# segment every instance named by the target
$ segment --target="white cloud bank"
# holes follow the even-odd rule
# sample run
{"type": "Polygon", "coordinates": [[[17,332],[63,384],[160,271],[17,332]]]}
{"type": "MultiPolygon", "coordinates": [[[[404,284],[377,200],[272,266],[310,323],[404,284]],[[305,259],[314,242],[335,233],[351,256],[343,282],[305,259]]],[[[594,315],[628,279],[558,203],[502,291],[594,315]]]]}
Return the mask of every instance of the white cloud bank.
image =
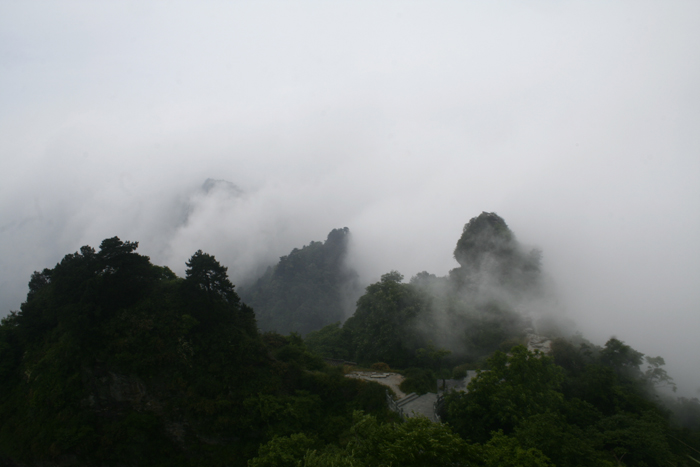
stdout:
{"type": "Polygon", "coordinates": [[[182,274],[185,260],[199,248],[218,256],[237,281],[260,261],[270,261],[311,240],[322,240],[333,227],[349,226],[354,235],[354,261],[367,281],[395,268],[408,277],[424,269],[441,276],[456,265],[450,256],[464,224],[483,210],[501,214],[522,241],[542,247],[546,269],[559,284],[568,311],[585,334],[601,344],[612,333],[644,353],[665,356],[670,371],[687,394],[699,387],[700,265],[700,87],[700,6],[695,2],[481,2],[400,2],[189,3],[179,2],[4,2],[0,11],[0,316],[20,306],[31,271],[52,266],[65,254],[115,235],[141,243],[140,252],[182,274]],[[197,194],[202,183],[209,177],[236,183],[246,194],[234,199],[224,193],[197,194]]]}

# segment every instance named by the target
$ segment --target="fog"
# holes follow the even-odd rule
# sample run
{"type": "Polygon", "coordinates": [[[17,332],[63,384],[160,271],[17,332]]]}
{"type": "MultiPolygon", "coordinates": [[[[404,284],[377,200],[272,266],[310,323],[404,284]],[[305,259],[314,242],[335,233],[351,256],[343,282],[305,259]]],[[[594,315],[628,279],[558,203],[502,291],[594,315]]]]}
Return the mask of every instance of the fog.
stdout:
{"type": "Polygon", "coordinates": [[[601,345],[613,334],[646,355],[662,355],[682,394],[694,395],[700,387],[700,182],[700,4],[691,1],[647,2],[254,2],[63,2],[2,2],[0,12],[0,317],[20,308],[31,272],[52,266],[66,254],[113,236],[140,242],[139,252],[183,275],[186,259],[199,248],[218,257],[237,284],[297,246],[324,239],[332,228],[348,226],[353,234],[351,261],[367,284],[394,269],[409,277],[423,270],[442,276],[457,265],[451,255],[466,221],[484,211],[499,213],[523,243],[543,250],[543,267],[556,286],[562,307],[584,336],[601,345]],[[201,187],[208,178],[225,181],[206,191],[201,187]]]}

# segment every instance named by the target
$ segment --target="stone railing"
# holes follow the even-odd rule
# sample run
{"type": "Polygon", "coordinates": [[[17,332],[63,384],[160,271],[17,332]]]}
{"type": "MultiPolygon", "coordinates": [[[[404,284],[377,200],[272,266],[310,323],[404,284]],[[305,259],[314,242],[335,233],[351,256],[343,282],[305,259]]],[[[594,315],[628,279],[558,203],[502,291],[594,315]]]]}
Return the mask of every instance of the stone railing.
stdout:
{"type": "Polygon", "coordinates": [[[389,409],[397,413],[401,416],[402,419],[406,419],[406,416],[403,410],[403,408],[398,405],[397,401],[394,401],[394,400],[389,393],[387,389],[386,391],[386,399],[389,409]]]}
{"type": "Polygon", "coordinates": [[[441,418],[439,414],[444,404],[444,395],[442,394],[438,394],[436,399],[433,405],[433,409],[435,420],[439,423],[441,423],[441,418]]]}

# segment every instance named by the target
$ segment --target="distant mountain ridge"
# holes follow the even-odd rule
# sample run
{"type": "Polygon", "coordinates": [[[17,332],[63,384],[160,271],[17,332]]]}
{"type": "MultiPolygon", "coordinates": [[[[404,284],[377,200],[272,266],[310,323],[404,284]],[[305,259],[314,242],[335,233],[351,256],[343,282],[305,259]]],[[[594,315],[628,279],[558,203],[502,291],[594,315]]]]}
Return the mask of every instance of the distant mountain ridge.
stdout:
{"type": "Polygon", "coordinates": [[[676,388],[660,357],[645,356],[614,337],[601,348],[578,336],[545,340],[535,334],[516,306],[520,300],[530,300],[539,287],[539,254],[520,245],[503,220],[494,213],[483,213],[466,224],[454,254],[461,265],[443,278],[422,271],[406,283],[399,272],[391,271],[366,288],[350,318],[340,326],[350,294],[357,291],[357,275],[345,265],[350,233],[348,228],[332,230],[325,242],[314,242],[283,257],[249,289],[249,302],[261,307],[262,328],[299,332],[341,318],[302,339],[298,334],[259,333],[255,310],[241,301],[224,265],[200,249],[188,259],[184,279],[136,252],[139,243],[105,238],[98,251],[88,245],[31,277],[27,299],[19,310],[0,320],[0,466],[126,466],[143,465],[263,467],[344,465],[348,467],[450,465],[491,466],[687,466],[700,447],[700,403],[696,400],[666,398],[664,409],[657,388],[676,388]],[[371,382],[345,377],[342,370],[325,365],[321,356],[353,361],[383,371],[400,367],[405,378],[398,390],[417,394],[437,391],[436,379],[464,378],[469,370],[484,369],[471,379],[467,392],[449,393],[438,407],[442,424],[415,417],[401,423],[387,408],[387,389],[371,382]]]}
{"type": "Polygon", "coordinates": [[[361,294],[357,273],[345,264],[350,236],[350,230],[346,227],[331,230],[325,242],[314,241],[300,249],[295,248],[287,255],[281,257],[278,264],[268,268],[264,275],[250,286],[241,288],[239,292],[243,301],[255,309],[259,327],[264,331],[274,331],[284,334],[295,332],[305,335],[309,332],[320,329],[327,325],[344,320],[354,309],[354,302],[361,294]]]}

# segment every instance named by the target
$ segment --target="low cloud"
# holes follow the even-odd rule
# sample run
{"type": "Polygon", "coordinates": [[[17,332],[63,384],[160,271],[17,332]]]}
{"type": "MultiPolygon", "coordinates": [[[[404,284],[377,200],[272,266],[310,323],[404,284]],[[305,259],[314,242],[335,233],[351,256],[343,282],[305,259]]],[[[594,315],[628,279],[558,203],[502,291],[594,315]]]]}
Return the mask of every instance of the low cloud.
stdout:
{"type": "Polygon", "coordinates": [[[20,308],[31,272],[53,266],[63,255],[113,236],[140,242],[139,251],[183,274],[185,261],[199,248],[215,255],[228,269],[235,282],[311,240],[323,240],[332,228],[348,226],[354,235],[351,262],[368,284],[394,268],[408,277],[425,270],[440,276],[457,266],[451,255],[464,223],[484,210],[500,214],[522,242],[543,250],[543,266],[558,288],[561,307],[583,333],[601,345],[613,333],[644,354],[663,355],[680,391],[695,392],[700,356],[695,330],[700,328],[700,276],[699,159],[700,93],[700,33],[695,22],[699,6],[678,1],[660,6],[639,3],[562,5],[548,2],[514,6],[404,3],[336,5],[210,5],[194,10],[183,4],[116,3],[105,6],[69,2],[40,9],[14,4],[0,5],[0,159],[0,315],[20,308]],[[224,190],[201,191],[206,179],[227,180],[242,191],[234,197],[224,190]]]}

